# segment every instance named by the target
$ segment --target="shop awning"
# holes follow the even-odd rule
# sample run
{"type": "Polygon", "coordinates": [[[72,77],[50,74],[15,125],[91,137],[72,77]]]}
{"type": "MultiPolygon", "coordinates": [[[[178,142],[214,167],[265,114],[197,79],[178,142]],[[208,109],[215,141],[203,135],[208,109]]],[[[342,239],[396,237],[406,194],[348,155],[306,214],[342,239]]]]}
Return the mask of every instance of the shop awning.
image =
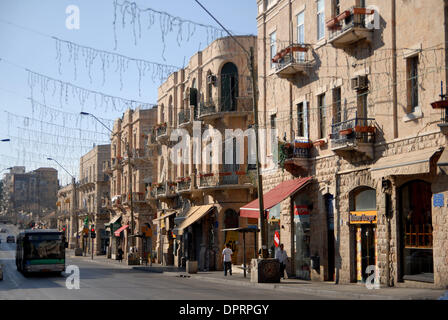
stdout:
{"type": "MultiPolygon", "coordinates": [[[[307,185],[312,179],[312,177],[307,177],[305,178],[300,178],[283,182],[270,191],[263,195],[264,210],[268,210],[295,193],[307,185]]],[[[257,199],[240,208],[240,216],[250,218],[259,218],[259,200],[257,199]]]]}
{"type": "Polygon", "coordinates": [[[114,235],[117,237],[119,237],[121,232],[129,227],[129,225],[125,225],[119,228],[119,229],[114,232],[114,235]]]}
{"type": "Polygon", "coordinates": [[[191,207],[186,218],[177,229],[177,233],[178,235],[182,235],[183,234],[183,230],[200,219],[214,209],[216,207],[213,205],[205,205],[201,206],[195,206],[191,207]]]}
{"type": "Polygon", "coordinates": [[[168,217],[174,214],[176,214],[177,211],[173,211],[171,212],[165,213],[165,214],[155,219],[152,220],[154,221],[159,221],[168,217]]]}
{"type": "Polygon", "coordinates": [[[381,158],[375,164],[370,170],[372,179],[377,179],[388,176],[401,175],[406,175],[425,174],[431,172],[431,163],[435,156],[438,156],[443,150],[443,148],[437,147],[438,148],[433,148],[400,154],[381,158]]]}

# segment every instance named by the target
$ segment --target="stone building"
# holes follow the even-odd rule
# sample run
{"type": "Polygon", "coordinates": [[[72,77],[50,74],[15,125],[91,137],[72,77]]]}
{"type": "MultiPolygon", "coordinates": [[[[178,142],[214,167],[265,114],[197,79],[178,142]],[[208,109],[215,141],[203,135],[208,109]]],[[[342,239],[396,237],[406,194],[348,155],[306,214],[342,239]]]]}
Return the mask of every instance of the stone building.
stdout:
{"type": "Polygon", "coordinates": [[[433,103],[440,100],[441,88],[445,93],[448,81],[446,70],[447,8],[443,0],[416,1],[394,0],[258,0],[259,119],[262,127],[276,129],[269,133],[266,155],[275,158],[274,146],[278,144],[279,167],[262,168],[265,193],[291,180],[297,181],[286,198],[278,196],[269,213],[270,218],[268,237],[272,243],[273,233],[277,230],[290,258],[288,272],[304,279],[345,283],[367,281],[367,266],[376,265],[381,285],[444,287],[448,285],[447,214],[448,179],[446,175],[446,102],[433,103]]]}
{"type": "MultiPolygon", "coordinates": [[[[254,198],[255,187],[251,178],[247,161],[248,147],[242,135],[243,143],[237,144],[234,136],[226,136],[226,129],[246,131],[253,122],[252,84],[248,67],[248,53],[252,47],[255,56],[257,44],[255,36],[236,36],[237,41],[243,46],[245,51],[230,37],[221,38],[211,43],[208,47],[192,56],[187,66],[170,75],[166,81],[159,87],[158,100],[158,123],[155,134],[158,147],[158,179],[152,186],[150,196],[157,206],[157,250],[159,262],[168,265],[185,266],[185,261],[197,261],[200,270],[218,270],[222,268],[221,252],[227,242],[231,243],[234,250],[234,263],[242,264],[243,258],[242,237],[238,232],[221,230],[242,227],[252,224],[256,226],[257,220],[239,217],[238,211],[241,206],[254,198]],[[242,150],[242,161],[235,161],[237,146],[242,150]]],[[[254,242],[251,237],[247,242],[247,261],[254,257],[254,242]]]]}
{"type": "Polygon", "coordinates": [[[91,241],[93,240],[94,254],[99,255],[106,255],[106,248],[109,242],[109,235],[106,231],[105,226],[110,220],[110,214],[108,209],[103,206],[103,202],[110,200],[110,187],[109,176],[102,170],[110,163],[111,151],[111,145],[97,145],[80,159],[80,179],[78,191],[78,196],[79,220],[78,225],[84,227],[85,221],[89,221],[87,226],[90,230],[93,224],[96,234],[96,238],[92,239],[89,237],[85,239],[85,247],[90,249],[92,245],[91,241]]]}
{"type": "Polygon", "coordinates": [[[61,231],[65,231],[65,235],[70,249],[77,248],[80,243],[78,239],[82,236],[78,229],[78,225],[77,212],[75,211],[76,207],[72,207],[75,202],[75,193],[74,186],[75,185],[71,184],[60,188],[57,193],[57,200],[56,204],[57,208],[56,212],[57,216],[57,229],[61,231]]]}
{"type": "Polygon", "coordinates": [[[28,172],[25,171],[25,167],[14,167],[4,176],[6,196],[10,203],[9,210],[14,214],[18,214],[19,211],[24,212],[31,212],[36,219],[56,209],[57,193],[59,185],[57,174],[57,170],[50,168],[41,168],[28,172]]]}
{"type": "Polygon", "coordinates": [[[152,218],[155,213],[146,199],[146,188],[153,181],[153,177],[156,171],[156,156],[153,149],[149,148],[150,135],[157,121],[157,108],[147,109],[138,108],[134,110],[128,109],[121,118],[116,120],[111,137],[111,161],[105,171],[110,177],[110,188],[111,202],[103,204],[111,211],[110,221],[106,225],[110,233],[111,258],[115,259],[118,248],[122,248],[126,260],[132,244],[136,247],[139,256],[146,258],[152,246],[150,234],[147,230],[152,228],[152,218]],[[132,214],[134,219],[133,234],[130,230],[131,226],[132,214]],[[139,237],[129,237],[131,235],[139,237]]]}

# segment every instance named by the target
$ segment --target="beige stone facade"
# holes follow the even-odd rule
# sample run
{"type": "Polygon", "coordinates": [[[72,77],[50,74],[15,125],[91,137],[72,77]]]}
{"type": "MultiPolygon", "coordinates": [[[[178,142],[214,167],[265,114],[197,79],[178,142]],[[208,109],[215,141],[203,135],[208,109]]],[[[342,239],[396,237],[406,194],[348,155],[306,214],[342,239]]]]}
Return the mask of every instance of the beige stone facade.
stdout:
{"type": "Polygon", "coordinates": [[[134,220],[134,235],[142,235],[142,228],[151,227],[154,211],[146,200],[146,188],[153,181],[156,170],[156,155],[154,149],[148,146],[151,139],[151,133],[157,121],[157,107],[149,110],[137,108],[136,110],[127,110],[121,118],[115,121],[111,141],[111,161],[106,171],[111,176],[110,187],[111,202],[103,204],[111,209],[111,219],[109,223],[111,251],[110,258],[116,258],[117,250],[121,247],[126,259],[132,245],[136,248],[139,256],[145,258],[151,250],[151,239],[144,237],[130,238],[131,218],[131,210],[134,220]],[[121,231],[119,237],[114,234],[120,226],[130,226],[126,229],[121,231]],[[132,188],[132,207],[131,204],[131,192],[132,188]]]}
{"type": "MultiPolygon", "coordinates": [[[[444,127],[447,118],[440,119],[441,113],[431,107],[431,103],[440,99],[440,83],[447,85],[446,62],[446,30],[443,23],[446,19],[444,1],[332,0],[274,0],[258,2],[259,119],[263,127],[274,127],[279,131],[274,139],[291,144],[279,148],[284,161],[284,170],[264,168],[263,179],[265,193],[286,179],[313,176],[313,183],[281,203],[280,222],[277,227],[290,259],[289,273],[308,279],[336,281],[342,283],[366,281],[365,266],[377,265],[381,285],[443,287],[448,285],[448,253],[446,249],[447,211],[445,203],[448,189],[447,178],[439,159],[447,143],[444,127]]],[[[270,155],[272,144],[265,151],[270,155]]]]}
{"type": "Polygon", "coordinates": [[[80,159],[80,180],[78,190],[78,207],[79,217],[78,225],[84,228],[86,217],[88,221],[87,227],[90,229],[93,225],[96,235],[96,239],[87,238],[83,238],[83,246],[86,252],[91,252],[92,244],[93,239],[94,255],[101,255],[106,254],[106,249],[109,242],[109,236],[106,231],[105,226],[110,220],[110,214],[108,209],[103,207],[104,201],[110,200],[110,183],[109,176],[103,171],[106,165],[110,163],[111,149],[111,145],[97,145],[80,159]]]}
{"type": "MultiPolygon", "coordinates": [[[[158,261],[167,265],[185,266],[186,261],[197,261],[200,270],[222,270],[222,261],[221,254],[226,242],[231,242],[235,253],[233,263],[243,264],[242,235],[237,232],[221,230],[248,226],[248,218],[240,218],[238,214],[239,208],[256,197],[253,181],[248,173],[247,144],[243,146],[244,160],[236,165],[225,164],[225,151],[196,153],[195,144],[205,150],[212,139],[200,139],[215,130],[221,134],[224,145],[226,140],[225,129],[248,129],[253,122],[253,104],[247,52],[252,48],[256,56],[257,41],[255,36],[237,36],[237,41],[245,48],[244,52],[230,36],[215,41],[206,48],[192,56],[189,63],[185,68],[173,73],[159,88],[158,101],[158,125],[155,132],[159,150],[158,165],[158,180],[152,185],[151,194],[152,200],[158,205],[157,243],[158,261]],[[189,150],[177,151],[176,143],[170,140],[176,129],[180,136],[200,137],[184,141],[189,150]],[[174,160],[174,156],[185,157],[181,163],[174,160]]],[[[246,245],[248,262],[254,255],[254,238],[249,236],[246,245]]]]}

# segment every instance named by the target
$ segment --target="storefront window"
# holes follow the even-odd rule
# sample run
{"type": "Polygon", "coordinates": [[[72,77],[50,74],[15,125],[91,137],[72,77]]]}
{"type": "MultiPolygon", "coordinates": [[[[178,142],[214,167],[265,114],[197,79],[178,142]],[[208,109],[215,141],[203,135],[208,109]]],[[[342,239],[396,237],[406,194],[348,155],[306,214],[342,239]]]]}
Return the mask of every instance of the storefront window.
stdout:
{"type": "MultiPolygon", "coordinates": [[[[276,230],[280,235],[280,210],[281,208],[280,203],[273,207],[269,210],[268,233],[267,235],[268,239],[268,247],[269,257],[271,258],[275,258],[275,250],[277,249],[274,243],[274,237],[276,230]]],[[[280,241],[281,243],[281,238],[280,241]]]]}
{"type": "Polygon", "coordinates": [[[305,195],[298,195],[294,200],[294,238],[295,262],[296,275],[299,279],[310,280],[310,267],[311,263],[310,258],[310,217],[309,202],[305,195]]]}
{"type": "Polygon", "coordinates": [[[431,199],[432,197],[431,184],[421,181],[416,181],[405,185],[401,190],[401,229],[403,245],[402,254],[403,253],[402,264],[404,278],[408,278],[412,280],[433,281],[433,251],[431,199]]]}

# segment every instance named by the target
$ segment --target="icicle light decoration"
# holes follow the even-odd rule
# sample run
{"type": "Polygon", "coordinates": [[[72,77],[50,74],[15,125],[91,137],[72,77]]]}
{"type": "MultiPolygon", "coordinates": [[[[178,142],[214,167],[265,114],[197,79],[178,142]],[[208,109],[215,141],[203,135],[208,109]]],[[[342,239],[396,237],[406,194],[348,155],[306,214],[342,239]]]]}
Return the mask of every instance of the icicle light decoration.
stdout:
{"type": "Polygon", "coordinates": [[[126,29],[126,20],[128,19],[132,29],[134,40],[134,44],[137,45],[137,41],[141,39],[142,27],[142,20],[146,19],[148,25],[147,28],[148,30],[154,26],[158,20],[163,48],[162,57],[165,62],[164,54],[166,47],[166,37],[172,33],[176,35],[177,43],[179,47],[184,43],[189,41],[196,35],[199,28],[206,32],[207,38],[207,44],[218,38],[222,37],[226,34],[225,31],[214,26],[195,22],[171,15],[165,12],[159,11],[149,8],[140,8],[135,2],[125,1],[120,3],[116,0],[114,0],[114,17],[113,24],[115,47],[115,51],[117,48],[117,24],[119,20],[119,13],[122,29],[126,29]]]}
{"type": "Polygon", "coordinates": [[[175,66],[148,61],[140,59],[131,58],[126,56],[110,52],[76,44],[72,42],[53,37],[55,41],[56,47],[56,58],[59,68],[59,74],[62,74],[62,66],[63,54],[65,51],[68,55],[68,61],[72,63],[74,68],[74,78],[77,79],[78,64],[81,55],[84,60],[84,65],[87,71],[91,84],[92,82],[92,68],[96,60],[99,60],[102,76],[102,86],[106,81],[106,74],[111,68],[115,66],[114,73],[118,73],[120,78],[120,90],[123,90],[123,76],[128,70],[131,62],[138,72],[139,96],[141,96],[141,84],[144,77],[149,73],[153,82],[163,83],[168,77],[172,73],[180,68],[175,66]]]}
{"type": "Polygon", "coordinates": [[[34,98],[36,90],[40,90],[40,94],[42,95],[43,104],[46,104],[47,93],[50,92],[53,98],[58,92],[60,105],[61,109],[65,103],[65,105],[69,103],[70,98],[77,100],[76,103],[82,107],[86,107],[87,101],[93,100],[93,104],[95,108],[104,108],[105,111],[117,111],[122,112],[128,108],[133,109],[140,107],[149,109],[155,106],[155,104],[148,103],[134,100],[130,100],[119,97],[108,95],[100,92],[79,87],[67,82],[65,82],[25,69],[28,73],[28,85],[30,89],[30,95],[33,100],[34,98]]]}

